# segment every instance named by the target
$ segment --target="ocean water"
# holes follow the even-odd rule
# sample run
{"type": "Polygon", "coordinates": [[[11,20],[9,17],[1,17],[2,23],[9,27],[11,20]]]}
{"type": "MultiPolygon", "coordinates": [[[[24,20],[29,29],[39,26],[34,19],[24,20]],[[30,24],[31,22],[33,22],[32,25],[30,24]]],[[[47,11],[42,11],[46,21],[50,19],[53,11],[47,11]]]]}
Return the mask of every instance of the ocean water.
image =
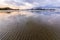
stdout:
{"type": "Polygon", "coordinates": [[[3,40],[60,40],[60,30],[59,32],[60,28],[60,12],[56,12],[46,11],[19,11],[17,12],[15,11],[10,13],[2,12],[0,14],[0,39],[3,40]]]}

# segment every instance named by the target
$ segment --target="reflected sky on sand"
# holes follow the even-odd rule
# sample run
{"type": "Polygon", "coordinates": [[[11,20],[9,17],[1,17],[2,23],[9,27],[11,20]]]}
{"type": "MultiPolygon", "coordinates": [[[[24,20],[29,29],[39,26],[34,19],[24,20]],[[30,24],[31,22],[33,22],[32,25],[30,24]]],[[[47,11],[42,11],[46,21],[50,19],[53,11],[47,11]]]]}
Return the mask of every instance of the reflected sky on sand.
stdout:
{"type": "Polygon", "coordinates": [[[19,33],[19,36],[18,39],[24,39],[24,40],[27,39],[28,40],[28,39],[47,39],[50,40],[51,39],[53,40],[53,39],[56,39],[59,40],[59,36],[60,36],[59,30],[60,30],[60,14],[54,13],[54,12],[30,12],[30,11],[19,11],[19,12],[11,12],[9,15],[8,13],[0,13],[0,34],[1,36],[0,36],[0,39],[2,39],[5,40],[10,38],[11,40],[14,39],[14,40],[18,38],[15,38],[15,35],[17,37],[18,35],[16,35],[16,33],[19,33]],[[38,38],[36,37],[37,34],[38,38]],[[49,37],[47,38],[47,36],[49,37]],[[23,34],[23,35],[20,34],[23,34]],[[13,36],[13,37],[10,37],[13,36]],[[47,15],[47,14],[49,14],[47,15]],[[47,34],[49,34],[47,35],[47,34]],[[30,36],[31,35],[31,37],[30,36]],[[43,35],[45,35],[43,36],[43,35]],[[23,36],[21,37],[21,36],[23,36]],[[25,37],[27,37],[25,38],[25,37]],[[31,37],[33,37],[31,38],[31,37]],[[41,36],[41,37],[40,36],[41,36]],[[23,37],[23,38],[22,38],[23,37]],[[48,38],[49,38],[49,39],[48,38]]]}

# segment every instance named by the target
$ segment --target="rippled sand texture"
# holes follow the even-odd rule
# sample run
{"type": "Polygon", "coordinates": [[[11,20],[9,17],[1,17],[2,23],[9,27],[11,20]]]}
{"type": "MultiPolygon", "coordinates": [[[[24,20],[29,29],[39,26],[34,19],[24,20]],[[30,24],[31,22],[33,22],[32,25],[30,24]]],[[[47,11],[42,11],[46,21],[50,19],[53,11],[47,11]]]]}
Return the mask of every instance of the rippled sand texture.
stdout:
{"type": "Polygon", "coordinates": [[[49,17],[49,16],[46,16],[42,14],[38,15],[38,14],[35,14],[30,12],[14,12],[10,14],[5,14],[5,13],[2,13],[2,14],[0,13],[0,38],[1,40],[60,40],[60,31],[59,30],[60,30],[60,28],[59,27],[57,28],[57,26],[55,26],[55,24],[53,24],[56,21],[52,22],[51,18],[52,18],[52,16],[49,17]],[[59,30],[57,30],[59,28],[59,30]],[[51,23],[52,22],[52,23],[51,23]]]}

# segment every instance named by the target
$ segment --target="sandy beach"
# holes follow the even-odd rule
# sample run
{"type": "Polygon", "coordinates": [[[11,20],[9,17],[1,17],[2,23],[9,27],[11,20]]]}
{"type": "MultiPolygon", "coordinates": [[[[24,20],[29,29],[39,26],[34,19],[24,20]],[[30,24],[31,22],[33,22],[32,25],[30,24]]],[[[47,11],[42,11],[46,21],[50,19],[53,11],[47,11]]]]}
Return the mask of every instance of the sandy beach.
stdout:
{"type": "Polygon", "coordinates": [[[52,15],[37,14],[32,12],[22,11],[21,12],[12,12],[12,13],[8,14],[7,13],[0,13],[0,38],[1,40],[60,40],[60,31],[59,31],[60,30],[60,21],[59,20],[60,20],[59,17],[60,17],[60,15],[57,14],[52,14],[52,15]],[[59,19],[59,20],[58,20],[59,19]]]}

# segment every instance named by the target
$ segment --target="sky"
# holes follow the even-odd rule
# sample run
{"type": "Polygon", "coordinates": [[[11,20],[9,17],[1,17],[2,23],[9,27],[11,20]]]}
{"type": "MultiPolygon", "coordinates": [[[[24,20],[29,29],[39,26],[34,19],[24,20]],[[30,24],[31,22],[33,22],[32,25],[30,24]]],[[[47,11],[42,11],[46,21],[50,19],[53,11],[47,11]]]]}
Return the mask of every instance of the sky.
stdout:
{"type": "Polygon", "coordinates": [[[54,6],[59,7],[60,5],[60,0],[0,0],[0,7],[1,5],[8,6],[15,7],[19,8],[17,7],[22,8],[20,7],[25,8],[29,8],[36,7],[41,7],[41,6],[45,7],[43,6],[50,7],[54,6]]]}

